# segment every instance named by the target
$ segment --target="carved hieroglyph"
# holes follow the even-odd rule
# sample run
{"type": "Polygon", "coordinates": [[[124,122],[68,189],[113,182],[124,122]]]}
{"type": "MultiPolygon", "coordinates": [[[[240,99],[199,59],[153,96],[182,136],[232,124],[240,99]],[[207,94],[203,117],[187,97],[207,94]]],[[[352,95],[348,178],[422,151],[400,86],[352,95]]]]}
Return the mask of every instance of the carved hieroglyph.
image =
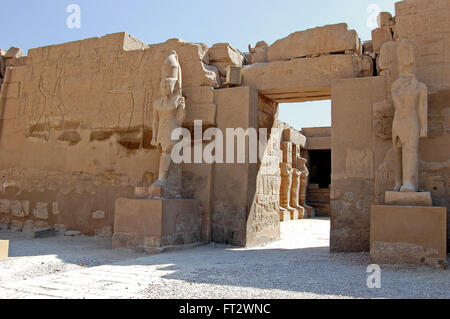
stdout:
{"type": "Polygon", "coordinates": [[[173,131],[181,126],[186,116],[185,98],[182,95],[182,75],[177,53],[172,50],[162,67],[162,79],[160,85],[160,92],[161,96],[155,101],[153,108],[153,136],[152,145],[158,147],[162,153],[160,162],[159,177],[157,181],[150,187],[150,197],[166,197],[171,194],[173,190],[169,189],[168,181],[169,175],[169,171],[172,165],[171,153],[173,148],[177,141],[172,140],[171,136],[173,131]]]}
{"type": "Polygon", "coordinates": [[[391,89],[395,110],[393,125],[393,139],[395,163],[395,179],[396,185],[394,191],[409,192],[417,192],[419,183],[419,155],[418,151],[419,143],[419,139],[427,137],[428,133],[427,119],[428,107],[428,90],[426,85],[418,81],[414,72],[414,49],[412,44],[406,39],[401,39],[397,49],[398,58],[399,77],[393,84],[391,89]]]}

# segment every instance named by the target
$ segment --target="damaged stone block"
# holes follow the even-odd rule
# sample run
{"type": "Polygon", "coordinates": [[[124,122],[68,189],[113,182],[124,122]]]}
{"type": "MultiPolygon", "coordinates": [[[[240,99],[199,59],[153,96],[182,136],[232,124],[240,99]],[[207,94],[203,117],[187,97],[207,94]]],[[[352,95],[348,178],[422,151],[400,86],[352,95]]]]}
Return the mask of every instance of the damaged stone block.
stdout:
{"type": "Polygon", "coordinates": [[[244,59],[244,55],[238,50],[233,47],[227,43],[219,43],[213,45],[209,50],[209,55],[210,65],[217,67],[221,76],[223,77],[227,75],[227,67],[231,65],[232,66],[236,66],[242,67],[244,59]]]}
{"type": "Polygon", "coordinates": [[[376,53],[380,53],[382,45],[385,43],[393,40],[393,36],[392,31],[390,27],[379,27],[381,28],[374,29],[372,32],[372,36],[373,48],[376,53]]]}
{"type": "Polygon", "coordinates": [[[24,52],[20,49],[15,47],[11,47],[6,53],[4,56],[5,59],[18,58],[22,57],[24,56],[24,52]]]}
{"type": "Polygon", "coordinates": [[[283,39],[277,41],[268,48],[268,61],[286,60],[323,54],[334,53],[340,53],[344,54],[346,52],[361,53],[361,44],[355,30],[348,30],[347,24],[336,24],[307,30],[294,33],[283,39]]]}

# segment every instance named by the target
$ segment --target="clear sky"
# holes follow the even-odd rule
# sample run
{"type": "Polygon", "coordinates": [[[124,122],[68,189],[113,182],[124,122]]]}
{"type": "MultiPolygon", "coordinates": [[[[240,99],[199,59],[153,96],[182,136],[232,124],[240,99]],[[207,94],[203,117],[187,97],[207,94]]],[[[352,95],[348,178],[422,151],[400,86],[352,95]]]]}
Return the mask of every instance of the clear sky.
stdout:
{"type": "MultiPolygon", "coordinates": [[[[394,13],[395,0],[210,0],[58,0],[29,0],[25,1],[2,1],[2,19],[0,19],[0,48],[19,47],[26,51],[31,48],[100,36],[110,33],[125,31],[149,44],[164,42],[170,38],[180,38],[192,42],[202,42],[210,46],[215,43],[227,42],[246,53],[248,44],[263,40],[270,44],[296,31],[323,25],[346,22],[351,29],[356,29],[362,40],[370,39],[370,27],[367,21],[373,21],[373,4],[382,10],[394,13]],[[67,8],[70,4],[78,4],[81,9],[81,29],[68,29],[66,22],[68,17],[67,8]]],[[[307,126],[316,126],[321,123],[327,123],[324,110],[328,107],[322,102],[309,107],[282,106],[279,118],[286,120],[297,128],[303,127],[300,121],[307,122],[307,126]]]]}

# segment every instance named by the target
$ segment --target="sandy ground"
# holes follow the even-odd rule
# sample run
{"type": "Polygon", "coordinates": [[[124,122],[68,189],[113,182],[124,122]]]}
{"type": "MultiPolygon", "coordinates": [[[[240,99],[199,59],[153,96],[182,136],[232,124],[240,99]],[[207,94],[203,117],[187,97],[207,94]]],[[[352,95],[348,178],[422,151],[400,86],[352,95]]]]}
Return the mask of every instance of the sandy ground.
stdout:
{"type": "Polygon", "coordinates": [[[408,266],[381,266],[381,289],[368,289],[367,284],[367,267],[370,263],[368,253],[340,254],[329,254],[329,223],[328,219],[314,219],[286,223],[282,223],[282,240],[263,247],[251,249],[239,249],[211,244],[192,249],[148,256],[125,250],[111,250],[111,240],[83,237],[58,237],[47,239],[27,239],[23,234],[0,231],[0,239],[10,239],[10,259],[0,261],[0,298],[193,298],[197,299],[212,298],[404,298],[450,298],[450,270],[445,270],[408,266]]]}

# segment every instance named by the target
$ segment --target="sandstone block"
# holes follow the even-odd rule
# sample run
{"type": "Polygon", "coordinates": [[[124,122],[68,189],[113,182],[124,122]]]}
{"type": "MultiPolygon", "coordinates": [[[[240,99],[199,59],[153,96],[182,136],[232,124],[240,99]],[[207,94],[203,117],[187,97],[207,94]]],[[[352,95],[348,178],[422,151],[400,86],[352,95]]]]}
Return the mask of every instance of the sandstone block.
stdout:
{"type": "Polygon", "coordinates": [[[15,58],[19,58],[23,56],[24,54],[24,52],[20,49],[15,47],[11,47],[4,56],[5,59],[15,58]]]}
{"type": "Polygon", "coordinates": [[[242,81],[242,68],[239,66],[228,65],[226,69],[226,80],[224,84],[226,86],[240,86],[242,81]]]}
{"type": "Polygon", "coordinates": [[[385,193],[385,205],[408,206],[429,206],[427,207],[433,206],[432,200],[431,193],[427,192],[397,192],[389,191],[385,193]]]}
{"type": "Polygon", "coordinates": [[[371,211],[370,233],[371,259],[373,263],[382,264],[409,264],[439,266],[445,267],[447,252],[447,209],[439,207],[388,206],[372,206],[371,211]]]}
{"type": "Polygon", "coordinates": [[[216,104],[198,104],[196,105],[189,105],[187,109],[186,120],[185,118],[184,125],[192,128],[194,125],[194,120],[202,120],[204,126],[215,126],[216,122],[216,104]]]}
{"type": "Polygon", "coordinates": [[[320,54],[346,52],[344,51],[360,52],[359,46],[360,42],[355,30],[348,30],[347,24],[336,24],[307,30],[294,33],[283,39],[277,41],[268,48],[268,61],[286,60],[295,58],[304,57],[320,54]]]}
{"type": "Polygon", "coordinates": [[[390,27],[383,27],[375,29],[372,31],[372,35],[373,47],[376,53],[380,53],[382,45],[385,43],[393,40],[393,36],[390,27]]]}
{"type": "MultiPolygon", "coordinates": [[[[316,58],[297,59],[286,61],[277,61],[260,64],[248,65],[243,67],[243,85],[253,87],[263,91],[276,89],[279,96],[279,102],[283,104],[283,99],[287,102],[294,102],[294,100],[290,100],[292,93],[301,93],[300,97],[304,96],[303,100],[296,100],[295,102],[329,99],[331,95],[329,88],[333,80],[338,79],[355,78],[360,72],[355,67],[355,57],[352,55],[329,55],[316,58]]],[[[278,96],[274,95],[274,100],[278,96]]]]}
{"type": "Polygon", "coordinates": [[[244,55],[238,50],[227,43],[216,43],[208,50],[210,63],[223,62],[237,66],[241,66],[244,59],[244,55]]]}
{"type": "Polygon", "coordinates": [[[186,98],[186,103],[189,104],[214,104],[214,89],[213,87],[203,86],[199,86],[197,87],[184,87],[183,90],[183,94],[186,98]]]}
{"type": "Polygon", "coordinates": [[[392,19],[392,14],[388,12],[381,12],[378,17],[377,19],[378,25],[381,29],[381,27],[391,26],[393,22],[392,19]]]}
{"type": "Polygon", "coordinates": [[[114,235],[113,236],[113,248],[126,248],[135,249],[153,245],[161,246],[180,245],[186,245],[200,242],[200,232],[202,220],[200,209],[196,200],[139,200],[119,199],[116,201],[114,235]]]}

